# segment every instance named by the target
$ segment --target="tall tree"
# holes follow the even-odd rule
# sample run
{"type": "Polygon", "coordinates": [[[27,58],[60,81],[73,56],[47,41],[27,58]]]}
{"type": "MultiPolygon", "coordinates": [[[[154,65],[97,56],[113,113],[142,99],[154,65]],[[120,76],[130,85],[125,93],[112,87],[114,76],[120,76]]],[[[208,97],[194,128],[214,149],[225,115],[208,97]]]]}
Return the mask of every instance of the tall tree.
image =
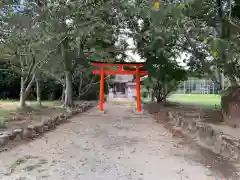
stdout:
{"type": "Polygon", "coordinates": [[[52,38],[55,42],[60,44],[58,52],[52,60],[60,60],[64,74],[65,97],[64,106],[72,106],[73,102],[72,97],[73,94],[72,89],[72,78],[76,68],[79,66],[89,67],[89,60],[95,56],[102,60],[107,60],[111,59],[114,60],[119,53],[115,50],[116,48],[115,43],[117,40],[119,32],[119,27],[122,26],[118,21],[121,14],[118,10],[117,4],[111,1],[91,1],[63,1],[60,3],[56,3],[46,4],[41,10],[41,14],[45,14],[45,19],[42,20],[41,26],[47,35],[52,38]]]}

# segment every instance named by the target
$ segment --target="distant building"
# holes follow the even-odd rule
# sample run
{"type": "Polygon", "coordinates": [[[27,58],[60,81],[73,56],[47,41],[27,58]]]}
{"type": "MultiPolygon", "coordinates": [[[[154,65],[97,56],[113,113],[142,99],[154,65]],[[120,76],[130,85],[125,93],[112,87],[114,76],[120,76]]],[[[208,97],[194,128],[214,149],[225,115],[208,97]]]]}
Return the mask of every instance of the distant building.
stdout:
{"type": "MultiPolygon", "coordinates": [[[[114,96],[113,97],[127,97],[131,98],[133,97],[136,96],[136,83],[135,76],[133,75],[115,75],[115,76],[113,80],[111,85],[110,83],[110,90],[111,88],[114,96]],[[131,97],[128,96],[133,96],[131,97]]],[[[141,83],[144,79],[144,77],[141,77],[140,79],[141,83]]]]}

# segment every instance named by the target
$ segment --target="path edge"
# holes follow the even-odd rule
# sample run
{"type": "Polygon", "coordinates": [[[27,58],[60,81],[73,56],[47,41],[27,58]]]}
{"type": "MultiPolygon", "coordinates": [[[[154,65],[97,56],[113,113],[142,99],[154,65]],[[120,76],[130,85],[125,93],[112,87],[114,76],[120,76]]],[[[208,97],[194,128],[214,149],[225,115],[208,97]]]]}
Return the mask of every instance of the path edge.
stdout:
{"type": "Polygon", "coordinates": [[[195,137],[201,145],[209,149],[213,152],[217,154],[219,154],[224,158],[230,160],[240,160],[240,142],[239,140],[213,128],[212,126],[207,124],[203,122],[200,122],[196,120],[189,120],[182,117],[173,112],[168,112],[168,117],[170,121],[171,124],[177,127],[179,127],[185,132],[190,135],[195,137]]]}
{"type": "Polygon", "coordinates": [[[10,142],[28,140],[32,140],[54,129],[58,126],[60,125],[68,122],[68,120],[81,113],[85,112],[91,108],[95,107],[98,104],[95,102],[90,102],[86,101],[84,102],[76,105],[73,109],[69,109],[65,112],[64,112],[52,117],[48,117],[47,119],[43,119],[41,122],[37,123],[31,124],[24,128],[16,128],[11,130],[7,130],[0,133],[0,152],[8,150],[7,146],[10,142]]]}

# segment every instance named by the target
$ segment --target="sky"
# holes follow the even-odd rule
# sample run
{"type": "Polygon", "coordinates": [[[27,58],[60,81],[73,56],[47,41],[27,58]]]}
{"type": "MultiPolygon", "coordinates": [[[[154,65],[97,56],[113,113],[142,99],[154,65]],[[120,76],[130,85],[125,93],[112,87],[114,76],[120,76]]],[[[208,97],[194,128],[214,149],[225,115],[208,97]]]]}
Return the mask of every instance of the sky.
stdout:
{"type": "MultiPolygon", "coordinates": [[[[133,61],[138,62],[144,62],[145,60],[141,58],[139,54],[138,53],[134,53],[132,50],[128,50],[125,52],[127,56],[126,61],[130,61],[128,60],[135,62],[133,61]]],[[[182,53],[176,60],[180,66],[186,67],[187,66],[186,63],[183,62],[184,59],[189,57],[189,55],[185,53],[182,53]]],[[[125,37],[126,39],[127,44],[128,42],[129,48],[135,48],[134,42],[132,38],[126,37],[125,37]]]]}
{"type": "MultiPolygon", "coordinates": [[[[141,58],[139,54],[132,51],[132,50],[128,50],[125,52],[127,56],[127,59],[125,60],[129,61],[144,62],[145,60],[141,58]]],[[[127,38],[126,40],[127,44],[128,42],[129,48],[135,48],[134,42],[132,38],[127,38]]]]}

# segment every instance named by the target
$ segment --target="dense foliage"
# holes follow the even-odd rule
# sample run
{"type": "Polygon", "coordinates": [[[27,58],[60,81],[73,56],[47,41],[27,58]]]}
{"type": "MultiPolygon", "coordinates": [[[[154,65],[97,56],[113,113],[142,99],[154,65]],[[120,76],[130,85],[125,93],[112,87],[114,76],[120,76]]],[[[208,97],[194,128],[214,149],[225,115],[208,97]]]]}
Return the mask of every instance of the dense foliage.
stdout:
{"type": "Polygon", "coordinates": [[[147,0],[138,0],[134,1],[126,0],[90,0],[86,1],[62,0],[44,0],[16,1],[0,1],[1,10],[0,15],[1,65],[4,71],[0,71],[1,81],[1,97],[18,97],[17,92],[6,91],[10,86],[20,90],[20,106],[25,107],[25,100],[33,96],[41,103],[41,97],[48,99],[63,98],[65,106],[73,106],[73,98],[81,98],[91,96],[97,98],[96,89],[98,85],[99,79],[90,73],[89,61],[93,59],[107,61],[124,61],[126,57],[126,51],[128,47],[125,37],[133,39],[135,46],[132,50],[140,55],[142,59],[146,59],[149,75],[145,83],[147,88],[158,101],[165,101],[170,92],[176,89],[180,81],[186,79],[187,75],[208,77],[215,82],[224,90],[223,81],[227,78],[234,86],[239,84],[240,73],[239,52],[239,38],[240,26],[239,15],[240,1],[236,0],[158,0],[154,2],[147,0]],[[185,62],[185,67],[179,66],[179,59],[185,62]],[[45,94],[53,94],[46,98],[45,94]],[[183,55],[188,55],[183,59],[183,55]]]}

